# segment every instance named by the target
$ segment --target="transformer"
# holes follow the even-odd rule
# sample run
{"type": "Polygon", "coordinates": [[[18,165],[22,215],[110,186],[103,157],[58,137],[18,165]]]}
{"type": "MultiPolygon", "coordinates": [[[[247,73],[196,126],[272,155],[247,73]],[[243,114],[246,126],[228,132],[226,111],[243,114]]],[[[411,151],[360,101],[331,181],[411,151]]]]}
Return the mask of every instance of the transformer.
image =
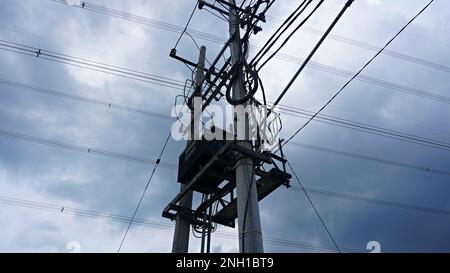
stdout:
{"type": "Polygon", "coordinates": [[[236,144],[234,140],[226,140],[234,138],[228,133],[220,129],[213,127],[208,131],[207,129],[201,140],[191,140],[179,157],[179,163],[178,182],[186,185],[185,189],[177,195],[163,211],[163,216],[173,220],[179,212],[191,220],[194,225],[201,225],[204,221],[205,217],[213,222],[234,228],[237,215],[237,199],[233,196],[236,188],[235,173],[234,167],[239,154],[244,154],[252,158],[256,167],[255,172],[258,200],[260,201],[282,185],[289,187],[291,175],[286,172],[285,165],[285,160],[280,146],[281,157],[270,152],[257,152],[252,149],[248,149],[236,144]],[[190,190],[210,196],[194,210],[187,210],[177,205],[178,201],[190,190]],[[216,202],[220,204],[214,213],[206,216],[206,210],[216,202]],[[266,171],[263,165],[272,167],[266,171]],[[215,138],[212,136],[221,136],[223,140],[215,138]],[[277,165],[281,163],[282,169],[277,165]]]}

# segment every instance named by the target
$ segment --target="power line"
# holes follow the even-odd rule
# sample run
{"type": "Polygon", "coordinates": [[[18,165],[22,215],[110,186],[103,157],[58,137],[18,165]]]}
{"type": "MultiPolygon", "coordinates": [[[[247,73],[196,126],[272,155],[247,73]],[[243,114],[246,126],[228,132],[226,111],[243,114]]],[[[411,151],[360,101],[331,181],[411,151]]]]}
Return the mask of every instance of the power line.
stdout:
{"type": "MultiPolygon", "coordinates": [[[[0,196],[0,204],[39,210],[61,214],[65,214],[99,220],[103,220],[120,223],[129,223],[131,217],[104,212],[76,208],[59,205],[3,196],[0,196]]],[[[326,197],[345,199],[358,202],[365,202],[373,204],[399,208],[410,210],[416,210],[428,213],[439,214],[446,216],[450,215],[450,211],[430,208],[419,207],[382,200],[369,198],[365,198],[357,196],[321,190],[307,187],[306,191],[312,194],[320,195],[326,197]]],[[[265,237],[264,242],[268,244],[277,245],[288,247],[307,249],[314,249],[330,251],[336,250],[333,246],[321,244],[287,240],[276,238],[265,237]]],[[[149,228],[167,229],[173,230],[173,225],[174,224],[139,218],[135,218],[132,224],[149,228]]],[[[223,238],[235,239],[235,234],[227,232],[216,232],[215,234],[223,238]]],[[[346,252],[357,252],[361,251],[360,249],[340,248],[346,252]]],[[[304,192],[300,187],[293,186],[288,190],[304,192]]]]}
{"type": "MultiPolygon", "coordinates": [[[[38,210],[60,214],[64,214],[73,215],[79,217],[84,217],[97,220],[102,220],[120,223],[129,223],[131,217],[113,214],[112,213],[81,209],[46,203],[33,201],[22,199],[3,196],[0,196],[0,204],[8,206],[12,206],[38,210]]],[[[268,244],[300,249],[308,249],[326,251],[334,251],[333,247],[328,245],[315,243],[296,241],[266,237],[263,241],[268,244]]],[[[145,227],[146,228],[155,228],[167,230],[173,230],[173,223],[166,223],[153,220],[135,218],[133,224],[145,227]]],[[[236,235],[229,232],[221,232],[219,231],[214,233],[218,237],[229,239],[236,239],[236,235]]],[[[350,252],[355,252],[362,251],[359,249],[355,249],[345,248],[345,251],[350,252]]]]}
{"type": "MultiPolygon", "coordinates": [[[[26,135],[15,132],[0,130],[0,136],[34,143],[85,153],[98,155],[141,164],[156,164],[156,161],[139,157],[134,155],[123,154],[110,151],[97,149],[86,146],[75,145],[37,137],[29,135],[26,135]]],[[[390,165],[412,169],[429,173],[434,173],[449,176],[450,172],[425,166],[416,165],[384,159],[355,154],[343,151],[339,151],[323,147],[295,142],[289,142],[290,145],[298,146],[304,148],[317,151],[336,154],[344,156],[367,160],[390,165]]],[[[159,164],[164,168],[177,169],[177,164],[171,163],[162,163],[159,164]]]]}
{"type": "MultiPolygon", "coordinates": [[[[113,152],[102,149],[98,149],[87,146],[74,145],[72,144],[37,137],[4,130],[0,130],[0,136],[39,144],[59,148],[96,155],[118,159],[141,164],[155,164],[156,161],[132,155],[113,152]]],[[[450,175],[450,171],[441,170],[424,166],[414,165],[380,158],[376,158],[363,155],[359,155],[341,151],[334,150],[318,146],[311,145],[293,142],[291,141],[289,144],[305,148],[323,152],[332,153],[354,158],[363,159],[380,163],[412,169],[443,175],[450,175]]],[[[176,169],[178,164],[168,163],[160,163],[162,167],[176,169]]]]}
{"type": "MultiPolygon", "coordinates": [[[[113,9],[85,2],[85,7],[81,9],[90,11],[96,13],[109,16],[128,21],[152,27],[155,27],[164,30],[176,33],[181,33],[184,31],[184,27],[168,23],[137,15],[118,10],[113,9]]],[[[227,40],[218,36],[187,28],[186,31],[190,33],[194,36],[202,39],[206,41],[217,43],[222,43],[227,40]]],[[[65,4],[72,7],[81,8],[81,5],[72,5],[68,3],[64,0],[49,0],[58,3],[65,4]]]]}
{"type": "MultiPolygon", "coordinates": [[[[438,95],[422,90],[378,79],[364,75],[358,75],[357,80],[398,91],[432,100],[446,103],[450,103],[450,98],[438,95]]],[[[337,75],[348,77],[352,77],[353,72],[322,64],[313,62],[309,62],[308,67],[337,75]]],[[[193,30],[189,30],[190,33],[200,39],[209,39],[209,41],[214,40],[214,42],[222,44],[226,41],[224,38],[216,36],[209,36],[206,38],[201,36],[207,33],[197,32],[193,30]]],[[[285,54],[277,54],[277,58],[294,63],[302,64],[306,60],[285,54]]],[[[176,32],[180,32],[184,29],[181,27],[143,17],[139,17],[142,19],[148,19],[153,23],[158,22],[166,27],[169,25],[171,29],[176,32]]],[[[408,56],[403,59],[406,60],[411,60],[415,57],[408,56]]],[[[66,1],[51,0],[53,1],[67,4],[66,1]]],[[[377,47],[371,46],[365,46],[366,48],[377,49],[377,47]]],[[[417,62],[423,63],[427,61],[422,60],[417,62]]],[[[402,54],[399,53],[394,53],[398,56],[402,54]]],[[[439,65],[434,65],[435,67],[439,67],[439,65]]],[[[333,39],[332,35],[329,39],[333,39]]],[[[127,15],[132,16],[132,13],[127,15]]],[[[385,53],[386,49],[382,52],[385,53]]],[[[450,71],[450,68],[446,69],[450,71]]]]}
{"type": "Polygon", "coordinates": [[[417,14],[393,37],[386,43],[384,47],[380,49],[380,51],[376,54],[357,72],[343,87],[318,111],[301,127],[295,132],[293,136],[290,137],[287,141],[282,144],[284,145],[290,141],[301,131],[315,118],[344,90],[354,79],[358,77],[359,73],[360,74],[380,55],[382,51],[390,45],[403,31],[431,5],[434,1],[435,0],[432,0],[417,14]]]}
{"type": "MultiPolygon", "coordinates": [[[[119,105],[111,105],[111,107],[121,108],[123,110],[129,110],[133,111],[136,110],[136,112],[142,112],[142,110],[136,109],[124,109],[127,107],[122,107],[119,105]]],[[[99,103],[104,104],[104,102],[97,101],[94,103],[99,103]]],[[[142,113],[149,114],[153,114],[146,111],[142,113]]],[[[32,48],[33,47],[24,46],[28,48],[32,48]]],[[[379,84],[382,86],[385,84],[381,83],[379,84]]],[[[83,99],[79,97],[78,97],[77,99],[83,99]]],[[[166,78],[166,79],[171,80],[171,79],[166,78]]],[[[36,50],[35,47],[34,50],[36,50]]],[[[53,94],[55,94],[54,91],[53,94]]],[[[92,99],[91,102],[93,102],[92,99]]],[[[173,81],[175,81],[174,79],[173,81]]],[[[41,89],[40,91],[42,91],[41,89]]]]}
{"type": "Polygon", "coordinates": [[[437,174],[441,175],[450,176],[450,171],[446,171],[432,168],[424,166],[422,166],[400,162],[395,161],[358,154],[346,152],[318,146],[295,142],[292,141],[288,144],[310,150],[342,156],[370,161],[392,166],[400,167],[424,172],[437,174]]]}
{"type": "MultiPolygon", "coordinates": [[[[284,89],[276,100],[273,105],[275,106],[278,105],[281,100],[294,83],[298,77],[323,43],[347,10],[352,4],[354,0],[348,0],[337,16],[333,21],[324,34],[317,43],[306,59],[300,67],[292,78],[284,89]]],[[[324,1],[320,2],[318,3],[320,4],[324,1]]],[[[290,38],[289,36],[287,40],[290,38]]]]}
{"type": "MultiPolygon", "coordinates": [[[[366,75],[360,74],[356,79],[356,80],[388,89],[392,91],[396,91],[434,101],[450,104],[450,97],[443,96],[424,90],[391,82],[366,75]]],[[[311,61],[306,65],[309,68],[344,77],[351,78],[354,74],[354,72],[347,70],[338,68],[334,66],[326,65],[317,62],[311,61]]],[[[286,54],[278,53],[275,58],[291,63],[303,65],[305,59],[286,54]]],[[[6,48],[0,48],[5,51],[17,53],[33,57],[36,57],[35,52],[29,53],[6,48]]],[[[123,77],[135,80],[135,78],[124,75],[120,75],[123,77]]],[[[91,69],[90,70],[106,73],[108,72],[91,69]]],[[[223,44],[223,40],[217,43],[223,44]]],[[[195,34],[190,33],[191,36],[195,36],[195,34]]],[[[251,52],[256,52],[252,49],[250,49],[251,52]]],[[[181,91],[182,89],[178,88],[174,88],[181,91]]],[[[50,0],[58,2],[57,0],[50,0]]],[[[35,50],[37,49],[33,48],[31,49],[35,50]]],[[[114,75],[116,74],[110,73],[108,73],[114,75]]],[[[87,68],[82,66],[81,66],[83,68],[87,68]]],[[[168,86],[162,85],[168,87],[168,86]]]]}
{"type": "MultiPolygon", "coordinates": [[[[362,74],[360,74],[354,79],[356,80],[391,90],[400,92],[439,102],[450,104],[450,97],[443,96],[424,90],[388,81],[362,74]]],[[[307,67],[313,69],[339,76],[350,78],[354,76],[355,72],[335,67],[336,66],[325,65],[312,61],[310,61],[307,67]]],[[[296,64],[303,64],[305,60],[301,58],[296,58],[292,56],[285,54],[279,54],[279,58],[285,61],[296,64]]]]}
{"type": "MultiPolygon", "coordinates": [[[[363,132],[400,140],[431,147],[448,150],[450,144],[432,139],[422,137],[404,133],[397,131],[349,120],[343,119],[328,115],[318,115],[315,120],[326,124],[330,124],[363,132]]],[[[117,158],[145,164],[154,164],[154,161],[138,157],[101,150],[94,149],[86,146],[82,147],[64,143],[56,142],[52,140],[38,138],[31,136],[8,131],[2,131],[1,135],[5,137],[10,137],[23,140],[30,141],[62,148],[117,158]]],[[[159,113],[147,112],[125,106],[112,104],[111,105],[107,102],[89,99],[72,95],[65,94],[60,92],[8,81],[4,81],[0,79],[0,84],[4,83],[19,88],[29,88],[33,91],[60,96],[71,99],[79,100],[114,108],[116,105],[118,109],[130,110],[134,112],[147,114],[152,116],[170,119],[170,117],[159,113]]],[[[394,165],[441,174],[448,175],[448,172],[434,169],[428,167],[408,165],[403,163],[390,161],[391,164],[394,165]]],[[[286,107],[287,114],[307,118],[312,117],[313,112],[293,107],[290,109],[283,105],[283,112],[286,107]]],[[[367,159],[384,163],[389,163],[389,161],[382,159],[377,159],[365,157],[367,159]]],[[[349,153],[339,152],[334,151],[334,153],[340,153],[349,156],[349,153]]],[[[361,158],[364,156],[358,155],[351,155],[354,157],[361,158]]],[[[320,147],[315,146],[314,149],[320,149],[320,147]]],[[[176,167],[173,163],[171,167],[176,167]]]]}
{"type": "MultiPolygon", "coordinates": [[[[288,36],[281,44],[261,65],[258,69],[259,72],[270,60],[271,60],[276,56],[287,43],[294,35],[298,30],[302,28],[307,21],[312,17],[322,4],[323,4],[324,0],[321,0],[309,14],[288,36]]],[[[311,1],[307,3],[311,3],[311,1]]]]}
{"type": "MultiPolygon", "coordinates": [[[[95,105],[103,106],[109,109],[119,110],[124,111],[137,113],[156,118],[159,118],[169,120],[175,120],[169,115],[167,115],[150,111],[140,109],[133,107],[120,104],[113,103],[105,101],[82,96],[70,94],[70,93],[35,86],[13,81],[6,80],[0,78],[0,84],[16,88],[27,91],[48,95],[50,95],[62,98],[95,105]]],[[[1,90],[6,90],[5,88],[1,90]]]]}
{"type": "Polygon", "coordinates": [[[363,202],[372,204],[385,206],[394,208],[398,208],[406,210],[442,215],[448,217],[450,214],[449,210],[433,208],[395,202],[379,199],[363,197],[350,194],[340,193],[313,188],[306,187],[303,189],[300,187],[295,187],[295,186],[288,190],[297,191],[301,191],[301,192],[305,191],[312,194],[320,195],[324,197],[331,198],[329,197],[359,202],[363,202]]]}
{"type": "MultiPolygon", "coordinates": [[[[356,79],[363,82],[387,88],[392,90],[401,92],[431,100],[450,104],[450,98],[434,94],[434,93],[403,85],[379,79],[365,75],[360,74],[356,79]]],[[[153,27],[156,27],[175,32],[180,33],[182,32],[184,28],[179,26],[174,25],[144,17],[131,14],[103,7],[97,5],[93,5],[97,8],[107,9],[108,11],[122,14],[126,14],[126,16],[135,16],[141,20],[136,23],[143,23],[148,24],[153,27]]],[[[355,74],[350,71],[331,66],[310,61],[307,66],[307,67],[345,77],[351,77],[355,74]]],[[[189,29],[188,30],[191,35],[204,40],[211,41],[216,43],[223,44],[226,40],[225,38],[189,29]]],[[[306,61],[304,59],[295,57],[287,54],[278,53],[276,58],[289,62],[298,64],[302,64],[306,61]]],[[[76,7],[76,5],[71,5],[66,2],[68,1],[60,0],[50,0],[52,1],[65,4],[76,7]]],[[[415,57],[407,56],[404,60],[413,60],[415,57]]],[[[86,3],[86,7],[93,4],[86,3]]],[[[119,17],[119,18],[127,20],[127,17],[123,18],[119,17]]],[[[402,54],[396,53],[397,57],[402,54]]],[[[104,14],[114,16],[105,12],[104,14]]],[[[329,39],[333,39],[332,34],[329,39]]],[[[384,49],[382,53],[387,52],[384,49]]],[[[427,62],[423,60],[419,62],[427,62]]],[[[372,49],[377,48],[372,46],[372,49]]],[[[250,51],[254,51],[251,48],[250,51]]]]}
{"type": "MultiPolygon", "coordinates": [[[[311,121],[327,124],[358,131],[373,135],[381,136],[406,142],[416,144],[441,150],[450,151],[450,143],[402,132],[368,124],[344,119],[329,115],[318,115],[314,116],[314,112],[300,109],[287,109],[280,106],[280,113],[301,117],[309,120],[314,117],[311,121]]],[[[292,140],[291,138],[288,142],[292,140]]]]}
{"type": "Polygon", "coordinates": [[[299,5],[286,19],[268,40],[258,52],[254,57],[250,64],[255,67],[259,61],[262,57],[265,54],[273,47],[278,40],[289,28],[295,21],[304,11],[312,1],[313,0],[303,0],[299,5]],[[304,5],[307,4],[306,6],[304,5]]]}
{"type": "MultiPolygon", "coordinates": [[[[142,195],[137,208],[132,218],[131,219],[130,225],[128,226],[127,233],[126,231],[123,241],[122,239],[121,247],[123,242],[124,241],[126,236],[135,216],[141,202],[144,196],[145,192],[145,190],[144,189],[144,193],[142,195]]],[[[166,145],[167,145],[167,140],[161,153],[160,157],[157,162],[156,161],[155,167],[151,176],[152,177],[159,163],[159,161],[161,157],[166,145]]],[[[320,216],[314,206],[314,205],[309,197],[307,196],[316,212],[324,225],[326,229],[326,227],[320,216]]],[[[333,241],[333,242],[336,246],[337,249],[339,250],[339,249],[331,236],[327,228],[327,231],[333,241]]],[[[150,183],[151,178],[150,178],[145,189],[148,189],[147,188],[149,183],[150,183]]],[[[299,180],[299,182],[301,186],[301,182],[299,180]]],[[[306,190],[305,193],[306,194],[307,194],[306,190]]],[[[37,53],[40,54],[42,53],[37,53]]],[[[304,190],[303,186],[302,187],[304,190]]],[[[120,248],[119,249],[120,251],[120,248]]]]}
{"type": "MultiPolygon", "coordinates": [[[[0,136],[33,143],[64,149],[79,152],[101,156],[117,159],[123,160],[136,163],[148,165],[156,165],[157,161],[135,156],[113,152],[101,149],[92,148],[87,146],[76,145],[47,139],[4,130],[0,129],[0,136]]],[[[160,162],[161,167],[172,169],[177,169],[177,164],[166,163],[160,162]]]]}
{"type": "Polygon", "coordinates": [[[176,49],[179,43],[183,36],[186,32],[193,17],[197,8],[198,4],[198,2],[195,2],[195,4],[191,14],[183,30],[176,43],[175,44],[174,48],[176,49]]]}
{"type": "MultiPolygon", "coordinates": [[[[414,63],[423,66],[442,71],[450,74],[450,67],[412,56],[390,50],[386,50],[382,53],[388,56],[408,62],[414,63]]],[[[336,41],[371,51],[377,52],[376,51],[380,50],[380,47],[376,46],[353,39],[338,35],[334,34],[330,34],[329,38],[336,41]]],[[[318,29],[310,27],[305,27],[301,30],[310,33],[317,35],[322,35],[324,32],[318,29]]]]}
{"type": "MultiPolygon", "coordinates": [[[[0,130],[0,136],[8,137],[20,140],[23,140],[35,143],[41,144],[77,151],[96,154],[95,153],[102,152],[98,155],[106,156],[117,159],[129,161],[142,164],[156,164],[154,160],[143,159],[137,156],[121,154],[103,150],[99,150],[57,142],[59,145],[54,145],[54,141],[28,136],[18,134],[9,132],[5,134],[5,131],[0,130]]],[[[395,207],[406,208],[414,210],[430,212],[440,214],[449,215],[450,211],[441,210],[432,208],[414,206],[410,205],[397,203],[383,200],[370,199],[371,203],[387,205],[388,203],[395,207]]],[[[384,161],[382,163],[405,167],[409,167],[414,169],[437,173],[445,175],[449,175],[448,171],[434,169],[430,169],[427,167],[422,166],[406,165],[400,162],[387,161],[382,159],[375,159],[375,161],[384,161]]],[[[177,169],[177,164],[160,162],[159,166],[170,169],[177,169]]],[[[322,147],[312,146],[312,149],[327,152],[336,153],[337,151],[327,149],[322,147]]],[[[340,196],[345,198],[343,199],[348,199],[349,194],[332,193],[327,195],[340,196]]],[[[365,200],[367,203],[367,198],[352,196],[352,200],[365,200]]],[[[307,189],[313,193],[321,193],[325,192],[315,189],[307,189]]],[[[350,154],[343,152],[338,152],[348,156],[353,156],[360,157],[362,156],[350,154]]],[[[296,145],[298,143],[290,142],[291,145],[296,145]]],[[[366,160],[373,160],[364,156],[366,160]]]]}
{"type": "Polygon", "coordinates": [[[36,57],[36,59],[42,59],[78,67],[104,73],[117,76],[140,81],[160,86],[173,88],[179,90],[183,90],[184,82],[157,75],[130,69],[102,63],[86,59],[76,57],[65,54],[55,52],[13,42],[2,40],[0,40],[0,50],[4,50],[17,53],[28,56],[36,57]]]}
{"type": "MultiPolygon", "coordinates": [[[[105,220],[120,223],[128,223],[130,217],[109,213],[101,212],[90,210],[73,208],[62,205],[58,205],[21,199],[8,197],[4,196],[0,196],[0,203],[5,205],[9,205],[27,208],[35,209],[63,214],[67,214],[76,216],[92,218],[92,219],[105,220]]],[[[171,224],[155,221],[143,219],[138,219],[136,218],[134,222],[135,225],[139,225],[147,227],[158,228],[170,228],[173,226],[171,224]]]]}
{"type": "Polygon", "coordinates": [[[132,225],[138,211],[140,207],[146,192],[147,192],[149,186],[159,165],[168,143],[172,135],[170,131],[163,145],[162,149],[154,166],[150,176],[142,193],[138,203],[131,218],[125,233],[123,237],[119,247],[117,251],[117,253],[119,253],[123,245],[129,231],[132,225]]]}
{"type": "Polygon", "coordinates": [[[294,170],[292,166],[289,161],[286,161],[293,174],[304,193],[314,211],[321,223],[328,235],[336,249],[340,254],[341,251],[334,238],[332,235],[323,219],[319,213],[316,207],[302,183],[297,175],[294,170]]]}
{"type": "MultiPolygon", "coordinates": [[[[172,32],[179,33],[183,31],[184,27],[164,22],[141,16],[93,4],[83,1],[85,5],[84,9],[93,12],[133,22],[161,29],[172,32]]],[[[450,73],[450,67],[425,60],[390,50],[384,50],[383,53],[392,57],[420,65],[450,73]]],[[[374,51],[378,51],[380,48],[376,46],[335,34],[331,34],[329,38],[337,41],[368,50],[374,51]]],[[[197,38],[203,39],[203,40],[220,44],[223,44],[227,39],[222,37],[191,29],[188,28],[187,31],[197,38]]],[[[310,27],[305,27],[301,30],[318,35],[322,35],[325,33],[318,29],[310,27]]],[[[81,8],[80,5],[71,4],[64,0],[49,0],[54,2],[67,5],[72,7],[81,8]]]]}
{"type": "MultiPolygon", "coordinates": [[[[450,144],[436,140],[413,135],[397,131],[379,127],[367,124],[339,118],[335,116],[327,115],[320,115],[316,117],[316,121],[342,127],[386,137],[418,144],[428,146],[447,149],[450,148],[450,144]]],[[[64,98],[87,103],[106,107],[110,109],[132,112],[162,119],[174,120],[174,118],[164,114],[144,110],[128,106],[118,104],[114,104],[109,102],[70,94],[59,91],[34,86],[17,82],[5,80],[0,78],[0,84],[2,84],[30,91],[64,98]]],[[[306,118],[311,117],[314,112],[295,107],[280,105],[281,112],[291,115],[306,118]]]]}
{"type": "MultiPolygon", "coordinates": [[[[80,146],[37,137],[4,130],[0,130],[0,136],[44,145],[86,153],[109,157],[141,164],[155,164],[156,161],[139,157],[137,156],[127,154],[123,154],[110,151],[97,149],[86,146],[80,146]]],[[[363,155],[354,154],[347,152],[335,150],[318,146],[294,142],[290,141],[289,144],[313,150],[330,153],[367,160],[390,165],[423,171],[430,173],[434,173],[444,175],[450,175],[450,171],[441,170],[424,166],[414,165],[380,158],[376,158],[363,155]]],[[[177,164],[171,163],[159,163],[163,167],[173,169],[177,169],[177,164]]]]}
{"type": "MultiPolygon", "coordinates": [[[[407,94],[417,96],[426,99],[444,103],[450,104],[450,98],[445,96],[438,95],[431,92],[412,87],[407,86],[383,80],[373,77],[361,74],[356,78],[356,80],[370,84],[388,89],[391,91],[395,91],[400,92],[407,94]]],[[[312,61],[310,61],[307,66],[309,68],[340,76],[345,77],[351,78],[354,74],[354,72],[348,70],[342,69],[332,66],[322,64],[312,61]]],[[[297,58],[290,55],[278,53],[277,58],[282,60],[288,62],[296,64],[302,64],[305,60],[301,58],[297,58]]],[[[28,56],[35,57],[35,54],[28,54],[14,50],[11,50],[6,48],[2,48],[2,50],[17,53],[23,54],[28,56]]],[[[181,90],[180,88],[174,88],[177,90],[181,90]]]]}

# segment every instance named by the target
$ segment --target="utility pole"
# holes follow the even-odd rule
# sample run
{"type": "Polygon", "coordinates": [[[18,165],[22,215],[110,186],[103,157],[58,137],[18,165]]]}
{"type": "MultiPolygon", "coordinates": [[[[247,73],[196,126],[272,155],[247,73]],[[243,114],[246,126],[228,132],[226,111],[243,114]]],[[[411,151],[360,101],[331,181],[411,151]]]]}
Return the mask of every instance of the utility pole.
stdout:
{"type": "MultiPolygon", "coordinates": [[[[236,176],[237,199],[238,215],[239,241],[239,248],[241,253],[263,253],[264,251],[258,200],[256,183],[255,170],[253,162],[251,158],[240,153],[235,166],[236,176]]],[[[231,49],[232,65],[242,64],[245,57],[242,52],[242,44],[240,34],[240,20],[237,13],[235,0],[229,0],[230,5],[229,16],[229,29],[230,37],[234,37],[231,43],[231,49]]],[[[245,96],[243,81],[243,73],[240,71],[233,84],[233,98],[238,99],[245,96]]],[[[249,119],[244,112],[241,117],[235,117],[235,130],[238,125],[238,119],[244,123],[245,137],[249,137],[249,119]]],[[[238,145],[251,150],[252,146],[249,139],[238,140],[238,145]]]]}
{"type": "MultiPolygon", "coordinates": [[[[203,80],[204,76],[206,53],[206,47],[202,46],[200,49],[199,59],[198,64],[196,70],[196,74],[194,82],[194,100],[188,102],[188,105],[191,110],[190,137],[190,138],[187,142],[187,148],[194,140],[196,130],[197,132],[198,123],[195,119],[200,118],[195,116],[193,108],[193,103],[196,97],[201,97],[201,84],[203,80]]],[[[176,223],[173,240],[172,253],[188,253],[189,245],[189,240],[191,224],[191,221],[183,217],[182,213],[178,213],[176,217],[176,223]]],[[[188,210],[192,210],[193,192],[191,189],[180,201],[178,205],[188,210]]],[[[180,192],[183,192],[187,185],[181,184],[180,192]]]]}

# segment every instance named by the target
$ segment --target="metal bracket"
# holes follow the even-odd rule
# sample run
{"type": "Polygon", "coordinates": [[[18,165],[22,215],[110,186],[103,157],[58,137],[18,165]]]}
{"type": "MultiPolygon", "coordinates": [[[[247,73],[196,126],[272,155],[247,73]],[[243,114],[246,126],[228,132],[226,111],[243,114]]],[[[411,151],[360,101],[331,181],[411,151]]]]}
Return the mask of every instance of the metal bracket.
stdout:
{"type": "Polygon", "coordinates": [[[261,161],[269,164],[273,164],[274,163],[273,159],[269,156],[259,153],[256,152],[250,149],[248,149],[239,145],[233,144],[231,147],[231,149],[250,157],[258,161],[261,161]]]}

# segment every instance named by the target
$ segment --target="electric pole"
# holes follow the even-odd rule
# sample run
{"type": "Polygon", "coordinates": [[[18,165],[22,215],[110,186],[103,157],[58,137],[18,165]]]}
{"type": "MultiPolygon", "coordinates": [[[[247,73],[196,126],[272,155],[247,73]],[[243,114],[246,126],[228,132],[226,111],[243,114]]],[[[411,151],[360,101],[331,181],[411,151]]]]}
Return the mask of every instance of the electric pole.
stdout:
{"type": "MultiPolygon", "coordinates": [[[[198,64],[196,70],[196,74],[194,82],[194,93],[193,100],[189,101],[188,105],[191,110],[191,122],[189,126],[189,131],[190,137],[186,144],[187,148],[195,139],[198,123],[195,119],[200,118],[195,116],[195,112],[193,108],[195,97],[201,97],[201,83],[203,82],[205,66],[206,52],[206,47],[202,46],[200,49],[199,59],[198,64]]],[[[172,253],[188,253],[189,245],[189,238],[190,234],[191,222],[189,219],[184,218],[182,213],[178,213],[176,217],[176,222],[173,241],[172,253]]],[[[191,210],[192,206],[193,196],[193,191],[189,190],[185,195],[179,202],[179,206],[184,208],[187,210],[191,210]]],[[[181,184],[180,192],[182,192],[186,189],[186,184],[181,184]]]]}
{"type": "MultiPolygon", "coordinates": [[[[257,190],[256,183],[255,170],[252,158],[239,153],[235,168],[236,174],[236,178],[238,217],[239,239],[239,248],[241,253],[264,253],[257,190]]],[[[240,20],[237,13],[235,0],[229,0],[230,5],[229,14],[229,29],[230,37],[234,37],[231,43],[231,51],[232,65],[237,65],[242,64],[245,57],[242,52],[242,44],[240,34],[240,20]]],[[[237,76],[233,84],[233,98],[238,99],[245,96],[243,81],[243,74],[240,69],[237,76]]],[[[238,121],[243,122],[245,128],[239,128],[244,130],[246,139],[249,135],[249,119],[244,110],[241,117],[235,117],[235,129],[237,129],[238,121]]],[[[244,140],[239,140],[237,143],[247,149],[253,150],[249,139],[244,140]]]]}

